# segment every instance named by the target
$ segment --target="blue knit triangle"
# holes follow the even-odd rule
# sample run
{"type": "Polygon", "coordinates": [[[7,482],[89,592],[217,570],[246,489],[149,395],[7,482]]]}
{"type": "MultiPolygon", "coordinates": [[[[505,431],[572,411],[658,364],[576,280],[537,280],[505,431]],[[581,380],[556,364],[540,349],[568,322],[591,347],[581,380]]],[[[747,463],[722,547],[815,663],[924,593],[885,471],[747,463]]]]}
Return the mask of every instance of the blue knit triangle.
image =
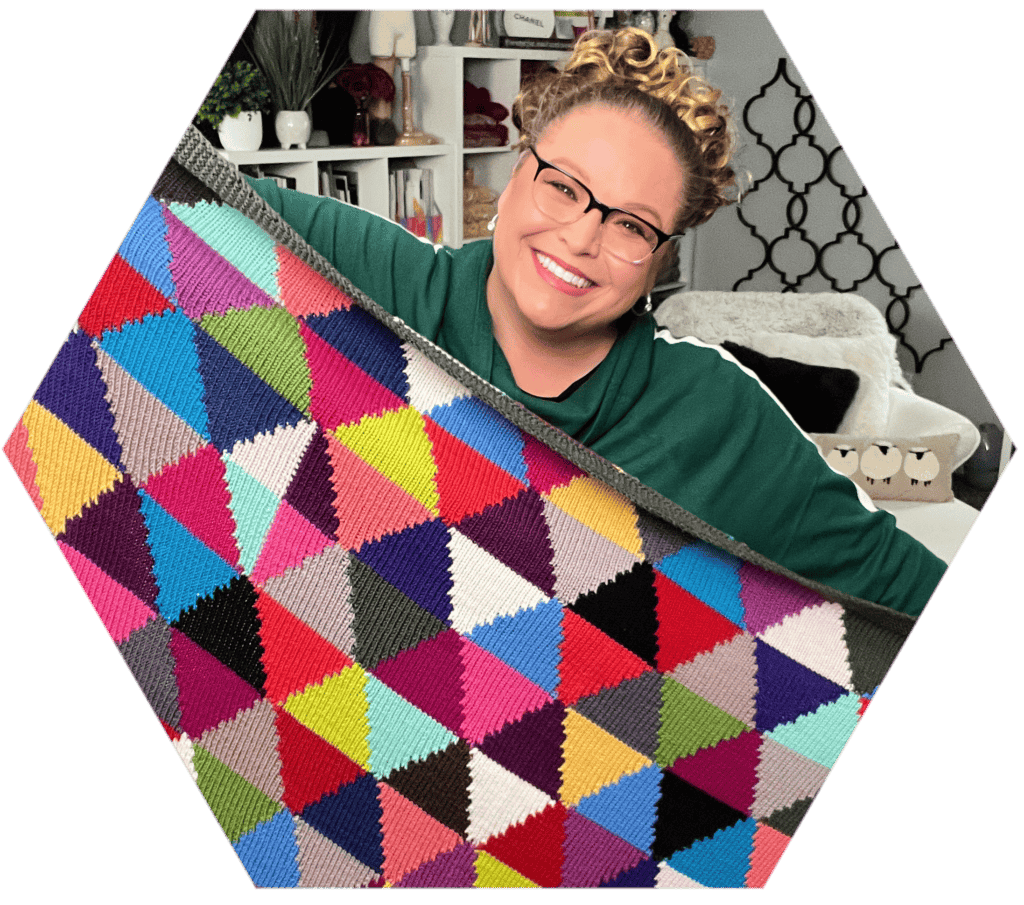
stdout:
{"type": "Polygon", "coordinates": [[[199,356],[199,369],[204,383],[209,436],[214,444],[221,450],[230,449],[236,442],[254,437],[265,432],[271,432],[281,425],[295,425],[303,418],[302,413],[204,331],[196,329],[196,346],[199,356]],[[245,405],[238,404],[241,399],[246,401],[245,405]]]}
{"type": "Polygon", "coordinates": [[[493,622],[475,627],[467,637],[555,697],[559,680],[560,646],[562,642],[562,607],[557,599],[552,599],[532,608],[523,610],[511,615],[498,617],[493,622]]]}
{"type": "Polygon", "coordinates": [[[661,771],[655,764],[632,774],[628,775],[590,795],[583,797],[575,807],[578,812],[641,850],[650,853],[654,842],[654,826],[660,794],[661,771]]]}
{"type": "Polygon", "coordinates": [[[122,258],[168,299],[173,298],[174,286],[170,272],[171,255],[167,243],[167,230],[161,205],[150,195],[118,250],[122,258]]]}
{"type": "Polygon", "coordinates": [[[746,875],[750,869],[750,858],[753,851],[753,839],[757,826],[756,820],[750,818],[718,831],[708,839],[700,840],[687,849],[674,853],[668,860],[669,866],[704,886],[719,888],[735,888],[744,886],[746,875]]]}
{"type": "Polygon", "coordinates": [[[703,542],[698,542],[684,547],[674,554],[660,561],[655,568],[690,593],[745,630],[745,615],[740,594],[742,589],[738,571],[743,562],[703,542]]]}
{"type": "Polygon", "coordinates": [[[306,317],[305,322],[312,330],[349,360],[401,398],[408,400],[409,384],[405,371],[407,362],[398,337],[389,329],[358,307],[353,306],[348,309],[338,309],[326,315],[306,317]]]}
{"type": "Polygon", "coordinates": [[[106,388],[96,364],[96,354],[88,334],[76,332],[69,335],[35,394],[34,399],[42,405],[116,466],[121,466],[121,447],[114,430],[114,420],[105,397],[106,388]]]}
{"type": "Polygon", "coordinates": [[[449,594],[452,588],[451,561],[448,545],[450,539],[445,525],[437,520],[422,523],[363,546],[356,553],[357,558],[370,567],[381,577],[439,620],[446,621],[451,612],[452,605],[449,594]]]}
{"type": "Polygon", "coordinates": [[[272,818],[259,824],[250,832],[242,836],[233,846],[254,884],[259,888],[297,887],[300,879],[298,864],[299,849],[295,836],[295,828],[292,816],[287,810],[282,810],[272,818]]]}
{"type": "Polygon", "coordinates": [[[193,337],[195,328],[191,321],[180,312],[166,312],[160,315],[148,315],[141,322],[124,324],[120,330],[107,330],[99,346],[144,387],[205,439],[209,439],[207,412],[202,400],[204,390],[198,367],[199,362],[193,337]]]}
{"type": "Polygon", "coordinates": [[[198,598],[208,596],[215,589],[229,583],[238,574],[234,568],[202,543],[146,493],[140,490],[141,508],[148,532],[148,544],[154,560],[153,572],[159,589],[156,601],[157,606],[168,623],[177,620],[182,612],[195,604],[198,598]]]}
{"type": "Polygon", "coordinates": [[[439,425],[486,457],[492,462],[522,481],[526,480],[527,468],[523,454],[524,442],[521,434],[512,424],[476,397],[460,397],[446,405],[434,407],[428,414],[439,425]]]}

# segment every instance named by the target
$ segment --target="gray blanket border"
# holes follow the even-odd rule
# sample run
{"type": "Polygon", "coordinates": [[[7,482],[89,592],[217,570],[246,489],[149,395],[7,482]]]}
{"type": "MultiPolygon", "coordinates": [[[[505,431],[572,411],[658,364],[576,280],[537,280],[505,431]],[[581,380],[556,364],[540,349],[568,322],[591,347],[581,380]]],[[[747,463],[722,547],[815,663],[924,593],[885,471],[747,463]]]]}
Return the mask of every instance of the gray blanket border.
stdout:
{"type": "Polygon", "coordinates": [[[794,581],[827,599],[840,604],[871,622],[905,637],[916,622],[913,617],[853,596],[794,573],[720,531],[609,462],[488,383],[435,344],[421,336],[358,289],[284,221],[247,182],[236,167],[220,154],[194,126],[190,126],[175,151],[174,159],[226,202],[250,219],[311,268],[349,296],[374,317],[517,426],[589,474],[601,480],[646,511],[678,529],[753,564],[794,581]]]}

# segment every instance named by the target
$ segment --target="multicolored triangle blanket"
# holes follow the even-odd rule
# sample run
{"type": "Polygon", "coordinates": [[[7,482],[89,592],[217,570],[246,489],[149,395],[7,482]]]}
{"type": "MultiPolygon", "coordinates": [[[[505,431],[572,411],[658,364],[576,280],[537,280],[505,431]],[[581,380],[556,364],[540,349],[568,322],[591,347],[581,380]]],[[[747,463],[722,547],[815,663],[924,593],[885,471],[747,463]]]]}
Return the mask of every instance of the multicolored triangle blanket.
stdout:
{"type": "Polygon", "coordinates": [[[913,624],[908,618],[791,576],[712,529],[532,415],[375,306],[298,238],[193,130],[168,165],[5,446],[6,453],[239,857],[257,886],[582,887],[763,886],[913,624]]]}

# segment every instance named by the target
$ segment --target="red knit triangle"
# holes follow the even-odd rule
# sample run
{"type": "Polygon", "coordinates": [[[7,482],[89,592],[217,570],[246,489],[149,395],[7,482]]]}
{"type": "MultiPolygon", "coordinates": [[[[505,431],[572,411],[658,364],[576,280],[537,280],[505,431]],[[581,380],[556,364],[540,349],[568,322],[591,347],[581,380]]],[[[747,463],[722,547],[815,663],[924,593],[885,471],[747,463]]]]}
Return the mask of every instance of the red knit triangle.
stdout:
{"type": "Polygon", "coordinates": [[[658,643],[657,666],[660,672],[669,672],[681,663],[687,663],[699,654],[712,650],[716,645],[730,640],[742,632],[737,625],[655,570],[654,583],[658,599],[656,610],[658,621],[658,643]]]}
{"type": "Polygon", "coordinates": [[[560,679],[558,695],[563,704],[572,705],[581,698],[618,685],[625,680],[635,678],[652,669],[646,662],[575,613],[566,608],[562,618],[563,640],[561,647],[560,679]]]}
{"type": "Polygon", "coordinates": [[[225,467],[215,446],[205,446],[147,479],[142,488],[193,535],[232,566],[239,567],[239,554],[235,536],[236,526],[230,507],[230,495],[225,476],[225,467]]]}
{"type": "Polygon", "coordinates": [[[424,417],[424,425],[433,447],[433,457],[437,466],[436,480],[439,494],[439,506],[441,517],[451,525],[468,516],[480,513],[488,506],[513,497],[525,488],[524,484],[471,447],[435,423],[428,417],[424,417]]]}
{"type": "Polygon", "coordinates": [[[561,802],[555,802],[543,810],[527,818],[520,824],[510,827],[505,833],[491,838],[481,847],[489,854],[542,887],[558,887],[562,882],[563,851],[565,839],[564,823],[567,811],[561,802]]]}
{"type": "Polygon", "coordinates": [[[353,781],[365,772],[359,765],[280,708],[275,708],[277,716],[278,752],[281,762],[281,777],[284,787],[282,800],[292,813],[299,813],[309,804],[353,781]]]}
{"type": "Polygon", "coordinates": [[[78,319],[79,326],[90,335],[98,337],[107,329],[118,328],[124,323],[141,321],[145,315],[159,313],[174,307],[169,300],[154,287],[119,255],[115,255],[78,319]]]}
{"type": "Polygon", "coordinates": [[[265,688],[267,700],[282,701],[291,693],[301,691],[311,684],[316,684],[352,665],[353,661],[264,592],[260,591],[256,602],[261,624],[259,632],[264,651],[262,661],[266,676],[265,688]]]}

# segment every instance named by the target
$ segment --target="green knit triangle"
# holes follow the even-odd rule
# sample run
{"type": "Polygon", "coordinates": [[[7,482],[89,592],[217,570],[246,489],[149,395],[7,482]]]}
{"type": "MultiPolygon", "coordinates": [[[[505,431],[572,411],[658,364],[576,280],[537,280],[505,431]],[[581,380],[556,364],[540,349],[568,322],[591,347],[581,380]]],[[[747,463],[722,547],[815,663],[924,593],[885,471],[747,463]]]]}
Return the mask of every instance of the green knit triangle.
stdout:
{"type": "Polygon", "coordinates": [[[195,745],[193,764],[198,774],[198,785],[206,800],[225,833],[234,843],[260,823],[271,818],[282,809],[281,805],[256,788],[202,748],[195,745]]]}
{"type": "Polygon", "coordinates": [[[655,757],[660,766],[667,767],[681,757],[687,757],[706,747],[712,746],[725,739],[735,738],[750,728],[746,724],[718,708],[670,678],[666,677],[662,690],[661,724],[658,739],[658,746],[655,757]]]}
{"type": "Polygon", "coordinates": [[[305,347],[296,321],[286,309],[255,306],[244,310],[232,310],[222,315],[206,314],[200,322],[201,328],[304,414],[310,414],[310,392],[312,381],[305,355],[305,347]]]}

